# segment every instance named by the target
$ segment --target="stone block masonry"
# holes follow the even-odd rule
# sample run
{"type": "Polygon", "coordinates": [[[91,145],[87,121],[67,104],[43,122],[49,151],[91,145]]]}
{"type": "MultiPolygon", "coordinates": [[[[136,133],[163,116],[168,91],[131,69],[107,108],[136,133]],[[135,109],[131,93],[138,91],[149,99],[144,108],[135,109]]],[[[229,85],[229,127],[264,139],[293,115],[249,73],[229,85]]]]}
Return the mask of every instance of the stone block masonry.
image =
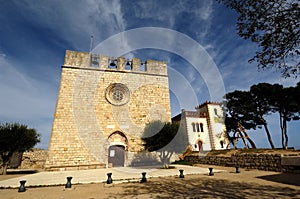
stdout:
{"type": "Polygon", "coordinates": [[[300,164],[296,165],[296,163],[300,157],[294,157],[284,156],[281,154],[258,154],[246,153],[244,154],[234,154],[229,157],[227,156],[217,156],[209,155],[202,157],[196,154],[190,155],[185,157],[185,161],[191,162],[195,164],[203,164],[223,166],[227,166],[234,167],[237,165],[242,168],[252,169],[256,169],[270,171],[284,172],[295,173],[300,173],[300,164]]]}
{"type": "Polygon", "coordinates": [[[49,154],[45,166],[47,170],[54,170],[77,169],[107,167],[109,158],[114,156],[115,150],[109,155],[109,149],[112,145],[124,147],[124,165],[130,165],[134,153],[137,153],[143,149],[141,137],[146,124],[154,120],[170,121],[171,114],[170,109],[170,102],[167,67],[164,62],[149,60],[143,63],[138,59],[127,60],[123,57],[115,58],[102,55],[93,55],[89,53],[82,52],[66,51],[65,59],[62,71],[61,78],[49,147],[49,154]]]}

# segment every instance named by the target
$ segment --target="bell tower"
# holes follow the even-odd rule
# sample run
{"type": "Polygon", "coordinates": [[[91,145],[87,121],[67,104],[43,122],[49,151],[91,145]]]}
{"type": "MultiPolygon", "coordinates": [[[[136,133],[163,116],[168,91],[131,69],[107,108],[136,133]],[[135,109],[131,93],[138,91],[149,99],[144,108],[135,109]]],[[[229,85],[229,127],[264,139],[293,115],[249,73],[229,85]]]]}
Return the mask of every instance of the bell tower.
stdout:
{"type": "Polygon", "coordinates": [[[46,162],[46,170],[53,170],[85,169],[112,166],[125,166],[130,165],[134,155],[143,149],[141,137],[145,126],[148,122],[155,120],[171,121],[169,90],[167,68],[166,63],[159,61],[149,60],[142,62],[137,57],[131,60],[127,60],[122,57],[115,58],[102,55],[96,55],[84,52],[66,51],[65,59],[62,68],[61,78],[49,147],[49,156],[46,162]]]}

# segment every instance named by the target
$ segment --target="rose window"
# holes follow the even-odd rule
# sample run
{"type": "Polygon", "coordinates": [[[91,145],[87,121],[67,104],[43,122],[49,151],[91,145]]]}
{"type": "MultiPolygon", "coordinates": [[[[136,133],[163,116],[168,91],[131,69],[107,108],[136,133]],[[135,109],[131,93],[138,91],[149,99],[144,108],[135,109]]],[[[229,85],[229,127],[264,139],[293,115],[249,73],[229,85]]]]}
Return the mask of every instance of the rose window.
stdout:
{"type": "Polygon", "coordinates": [[[119,83],[116,83],[109,85],[106,90],[106,98],[108,101],[109,102],[114,105],[122,105],[126,104],[129,100],[130,94],[129,89],[123,84],[119,83]]]}

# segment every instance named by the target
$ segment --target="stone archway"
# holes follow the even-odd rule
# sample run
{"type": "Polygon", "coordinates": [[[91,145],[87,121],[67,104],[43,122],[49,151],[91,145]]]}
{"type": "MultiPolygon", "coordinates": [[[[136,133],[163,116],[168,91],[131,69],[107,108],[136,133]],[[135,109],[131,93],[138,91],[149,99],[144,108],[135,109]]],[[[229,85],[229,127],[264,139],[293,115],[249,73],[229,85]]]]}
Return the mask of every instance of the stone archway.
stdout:
{"type": "Polygon", "coordinates": [[[111,134],[108,139],[109,143],[108,154],[108,164],[113,167],[123,167],[125,163],[125,151],[127,150],[127,146],[128,142],[126,137],[124,133],[118,131],[111,134]]]}

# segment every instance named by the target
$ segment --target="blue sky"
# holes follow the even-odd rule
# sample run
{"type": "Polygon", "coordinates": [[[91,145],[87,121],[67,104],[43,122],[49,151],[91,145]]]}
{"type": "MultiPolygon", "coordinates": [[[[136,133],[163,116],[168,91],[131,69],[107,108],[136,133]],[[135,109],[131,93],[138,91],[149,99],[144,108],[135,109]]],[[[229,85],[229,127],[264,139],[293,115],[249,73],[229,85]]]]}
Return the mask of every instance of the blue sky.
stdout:
{"type": "MultiPolygon", "coordinates": [[[[237,90],[248,90],[251,85],[261,82],[278,83],[287,86],[294,86],[299,79],[287,79],[281,78],[280,72],[275,70],[268,70],[258,71],[255,63],[249,64],[247,60],[251,58],[257,49],[256,45],[237,36],[235,27],[236,15],[233,11],[217,3],[213,0],[180,1],[166,0],[132,0],[110,1],[90,0],[84,1],[62,0],[9,0],[0,0],[0,94],[0,122],[20,122],[38,130],[42,136],[42,140],[38,147],[47,148],[50,136],[60,78],[61,68],[66,50],[84,51],[88,52],[90,48],[90,36],[93,35],[93,46],[118,33],[136,28],[150,27],[165,28],[179,32],[199,43],[207,53],[216,66],[226,92],[237,90]]],[[[180,55],[160,49],[152,49],[146,48],[126,53],[126,57],[138,57],[143,60],[148,59],[163,60],[167,62],[170,76],[171,106],[173,116],[179,113],[181,109],[193,110],[196,105],[206,100],[218,101],[221,99],[211,99],[210,86],[207,82],[214,80],[213,76],[204,75],[206,71],[196,70],[194,66],[180,55]],[[190,89],[196,97],[197,101],[189,100],[190,89]]],[[[290,138],[290,146],[300,147],[299,121],[288,123],[288,130],[290,138]]],[[[280,133],[277,115],[269,116],[269,127],[276,147],[280,147],[280,133]]],[[[259,130],[249,133],[259,147],[269,147],[264,130],[259,130]]],[[[188,53],[200,60],[206,60],[190,48],[188,53]]],[[[125,38],[122,45],[130,46],[129,40],[125,38]]],[[[175,47],[178,41],[174,40],[173,43],[175,47]]]]}

